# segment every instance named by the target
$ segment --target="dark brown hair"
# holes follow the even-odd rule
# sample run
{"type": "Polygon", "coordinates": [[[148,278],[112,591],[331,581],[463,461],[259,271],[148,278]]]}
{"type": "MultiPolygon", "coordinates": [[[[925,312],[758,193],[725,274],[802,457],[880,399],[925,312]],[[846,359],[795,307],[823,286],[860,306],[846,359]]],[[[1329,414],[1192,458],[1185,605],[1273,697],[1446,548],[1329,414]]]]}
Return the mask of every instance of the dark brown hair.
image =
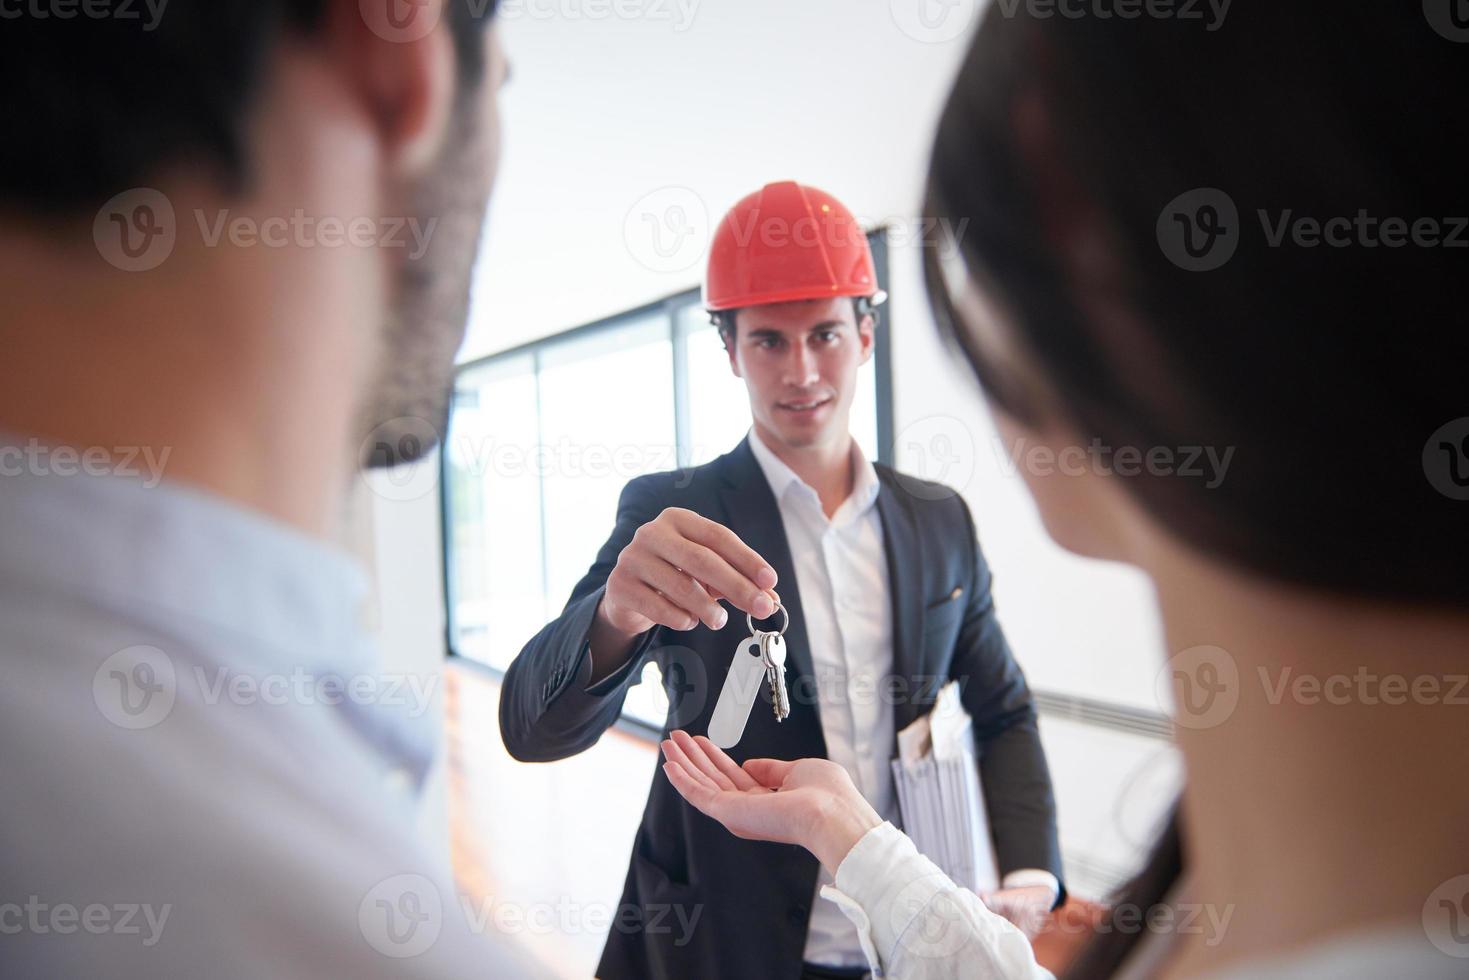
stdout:
{"type": "MultiPolygon", "coordinates": [[[[926,276],[937,319],[999,407],[1026,422],[1056,411],[1082,439],[1110,446],[1233,448],[1232,466],[1221,484],[1142,473],[1123,485],[1157,521],[1194,548],[1253,574],[1364,600],[1461,607],[1469,597],[1469,510],[1430,473],[1437,453],[1469,456],[1469,437],[1433,446],[1436,431],[1469,415],[1469,342],[1464,299],[1469,280],[1469,180],[1461,100],[1469,87],[1469,47],[1443,37],[1418,4],[1303,3],[1236,3],[1218,29],[1176,18],[1029,18],[1024,6],[991,5],[942,116],[929,176],[928,215],[965,229],[957,265],[1005,315],[1024,354],[1046,380],[1043,394],[990,365],[953,311],[951,273],[936,249],[925,250],[926,276]],[[1205,218],[1233,252],[1182,252],[1170,232],[1205,218]],[[1437,222],[1441,244],[1385,245],[1386,220],[1437,222]],[[1345,244],[1326,244],[1321,226],[1346,217],[1345,244]],[[1297,235],[1299,218],[1316,222],[1317,234],[1297,235]],[[1354,223],[1361,214],[1377,221],[1375,234],[1354,223]]],[[[1125,901],[1145,907],[1162,899],[1181,870],[1176,816],[1125,901]]],[[[1136,938],[1109,929],[1067,976],[1111,976],[1136,938]]]]}

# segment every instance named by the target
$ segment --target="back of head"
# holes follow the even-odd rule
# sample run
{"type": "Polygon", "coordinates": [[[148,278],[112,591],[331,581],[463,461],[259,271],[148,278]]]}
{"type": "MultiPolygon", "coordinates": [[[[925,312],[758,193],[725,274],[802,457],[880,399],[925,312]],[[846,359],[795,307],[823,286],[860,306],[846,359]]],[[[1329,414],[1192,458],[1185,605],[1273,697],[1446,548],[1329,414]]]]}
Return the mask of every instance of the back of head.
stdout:
{"type": "MultiPolygon", "coordinates": [[[[1253,573],[1334,593],[1449,605],[1469,598],[1469,421],[1465,368],[1469,361],[1462,296],[1469,265],[1469,195],[1461,173],[1467,142],[1455,99],[1469,81],[1469,46],[1416,5],[1310,3],[1233,5],[1222,23],[1156,17],[1035,19],[991,9],[945,110],[930,172],[930,208],[943,217],[969,220],[961,246],[967,273],[1002,309],[1078,435],[1112,447],[1203,446],[1235,450],[1227,476],[1217,487],[1145,472],[1125,484],[1153,517],[1194,549],[1253,573]]],[[[992,397],[1019,418],[1035,422],[1043,399],[986,366],[960,328],[957,333],[992,397]]],[[[930,285],[943,307],[942,273],[931,256],[930,285]]]]}
{"type": "MultiPolygon", "coordinates": [[[[228,192],[242,191],[247,181],[249,107],[260,95],[272,49],[290,32],[311,33],[329,13],[329,0],[215,0],[171,3],[151,2],[36,6],[6,15],[0,35],[0,90],[8,93],[0,117],[0,212],[50,214],[78,211],[89,217],[111,196],[157,179],[161,168],[181,164],[210,167],[228,192]]],[[[458,0],[445,4],[454,31],[461,78],[477,78],[484,59],[480,33],[472,28],[492,12],[494,4],[458,0]]]]}
{"type": "MultiPolygon", "coordinates": [[[[1202,446],[1235,453],[1219,485],[1143,471],[1122,483],[1148,514],[1188,547],[1249,574],[1347,598],[1452,609],[1469,600],[1469,342],[1462,298],[1469,271],[1469,194],[1462,175],[1467,139],[1456,98],[1469,80],[1469,33],[1432,14],[1436,5],[1315,3],[1236,4],[1220,24],[1150,16],[1123,19],[1005,16],[1014,5],[994,5],[965,63],[942,119],[930,172],[929,209],[964,233],[957,271],[927,255],[929,288],[938,312],[1001,410],[1031,425],[1055,423],[1108,447],[1202,446]],[[951,306],[956,272],[967,276],[1003,314],[1024,355],[1045,379],[1040,391],[989,364],[951,306]]],[[[1122,902],[1145,907],[1163,900],[1179,874],[1183,853],[1176,814],[1122,902]]],[[[1113,976],[1137,938],[1114,929],[1088,947],[1067,976],[1113,976]]]]}

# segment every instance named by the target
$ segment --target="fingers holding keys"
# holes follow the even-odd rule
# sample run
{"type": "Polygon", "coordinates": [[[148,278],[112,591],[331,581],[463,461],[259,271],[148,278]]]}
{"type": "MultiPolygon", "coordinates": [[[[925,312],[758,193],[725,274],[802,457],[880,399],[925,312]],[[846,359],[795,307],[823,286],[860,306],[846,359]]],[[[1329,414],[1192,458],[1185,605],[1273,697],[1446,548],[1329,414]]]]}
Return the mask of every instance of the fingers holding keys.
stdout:
{"type": "Polygon", "coordinates": [[[667,508],[653,520],[641,526],[621,553],[608,581],[602,608],[612,628],[632,636],[657,625],[685,631],[702,623],[711,629],[722,629],[729,619],[719,600],[726,599],[735,607],[761,619],[774,614],[779,598],[773,591],[778,578],[772,567],[728,529],[694,512],[678,508],[667,508]]]}

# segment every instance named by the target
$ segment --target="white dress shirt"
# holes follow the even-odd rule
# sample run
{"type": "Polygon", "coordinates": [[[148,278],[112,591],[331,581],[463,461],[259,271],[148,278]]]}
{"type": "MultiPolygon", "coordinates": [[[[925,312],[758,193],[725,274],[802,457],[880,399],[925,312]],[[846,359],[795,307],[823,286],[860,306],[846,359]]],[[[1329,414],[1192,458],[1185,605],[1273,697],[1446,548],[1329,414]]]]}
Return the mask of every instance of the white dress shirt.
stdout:
{"type": "MultiPolygon", "coordinates": [[[[1006,919],[990,911],[974,893],[957,885],[917,851],[912,841],[887,822],[863,836],[838,867],[835,886],[825,888],[823,895],[836,903],[855,925],[875,976],[889,980],[1053,980],[1052,974],[1037,964],[1027,938],[1006,919]]],[[[1469,952],[1469,943],[1458,942],[1445,923],[1439,936],[1408,928],[1367,929],[1336,936],[1284,955],[1251,959],[1209,976],[1204,980],[1380,980],[1384,977],[1411,977],[1415,980],[1453,980],[1465,976],[1460,950],[1469,952]]],[[[1119,980],[1146,980],[1157,975],[1177,934],[1151,932],[1144,936],[1117,974],[1119,980]]]]}
{"type": "MultiPolygon", "coordinates": [[[[420,788],[435,749],[437,726],[427,679],[385,674],[360,623],[365,577],[348,554],[205,493],[112,476],[13,473],[0,475],[0,863],[0,974],[19,977],[443,977],[534,975],[499,943],[475,941],[441,853],[414,840],[420,788]]],[[[0,436],[0,455],[16,448],[0,436]]]]}
{"type": "MultiPolygon", "coordinates": [[[[776,498],[793,561],[814,672],[819,717],[829,758],[846,769],[865,798],[886,819],[899,820],[890,762],[894,733],[894,707],[880,695],[881,682],[893,670],[893,627],[888,573],[882,529],[876,503],[880,485],[875,470],[853,440],[853,491],[828,520],[816,492],[782,461],[751,430],[749,444],[776,498]]],[[[812,898],[805,961],[832,966],[861,966],[867,963],[855,928],[835,905],[812,898]]],[[[816,890],[833,881],[823,870],[816,890]]]]}

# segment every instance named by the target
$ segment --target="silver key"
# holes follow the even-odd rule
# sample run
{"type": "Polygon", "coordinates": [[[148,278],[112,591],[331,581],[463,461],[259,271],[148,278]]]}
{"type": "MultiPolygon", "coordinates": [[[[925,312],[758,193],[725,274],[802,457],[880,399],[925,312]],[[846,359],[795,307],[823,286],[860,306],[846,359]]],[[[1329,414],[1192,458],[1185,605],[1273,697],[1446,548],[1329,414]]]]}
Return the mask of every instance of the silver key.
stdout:
{"type": "Polygon", "coordinates": [[[767,676],[772,690],[772,707],[777,722],[783,722],[790,714],[789,699],[785,676],[786,648],[781,634],[773,632],[761,632],[760,637],[762,659],[766,667],[767,676]]]}

